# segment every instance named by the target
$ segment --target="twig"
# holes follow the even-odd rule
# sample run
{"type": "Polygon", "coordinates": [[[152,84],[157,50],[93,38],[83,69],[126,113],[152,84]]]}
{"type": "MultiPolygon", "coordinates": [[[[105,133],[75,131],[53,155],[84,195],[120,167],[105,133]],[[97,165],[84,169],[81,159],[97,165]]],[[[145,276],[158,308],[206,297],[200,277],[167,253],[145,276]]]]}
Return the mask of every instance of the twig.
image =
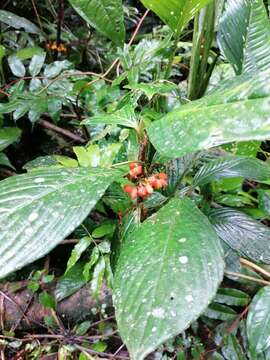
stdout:
{"type": "Polygon", "coordinates": [[[70,131],[66,129],[61,128],[53,124],[46,120],[42,119],[38,122],[38,123],[45,128],[52,130],[69,138],[73,140],[81,143],[85,143],[86,141],[85,139],[78,135],[77,135],[70,131]]]}
{"type": "Polygon", "coordinates": [[[39,14],[37,10],[37,6],[36,5],[35,0],[31,0],[32,4],[35,14],[36,17],[39,24],[39,26],[42,32],[43,32],[43,29],[39,14]]]}
{"type": "Polygon", "coordinates": [[[265,276],[269,278],[270,278],[270,273],[266,270],[259,266],[255,264],[250,261],[243,258],[240,258],[241,265],[242,264],[246,266],[259,272],[265,276]]]}
{"type": "Polygon", "coordinates": [[[132,35],[130,40],[128,44],[128,47],[131,46],[134,41],[136,36],[142,25],[142,24],[144,21],[146,17],[150,11],[149,9],[147,10],[146,10],[144,14],[138,23],[135,30],[132,35]]]}
{"type": "Polygon", "coordinates": [[[260,279],[253,277],[238,273],[237,272],[225,271],[225,275],[229,275],[230,276],[242,278],[248,280],[255,282],[260,283],[264,285],[270,285],[270,282],[262,279],[260,279]]]}
{"type": "Polygon", "coordinates": [[[111,354],[106,353],[102,352],[98,352],[81,346],[80,345],[76,345],[76,348],[79,350],[84,351],[90,354],[95,355],[104,356],[105,358],[114,359],[125,359],[129,360],[129,357],[122,356],[111,354]]]}

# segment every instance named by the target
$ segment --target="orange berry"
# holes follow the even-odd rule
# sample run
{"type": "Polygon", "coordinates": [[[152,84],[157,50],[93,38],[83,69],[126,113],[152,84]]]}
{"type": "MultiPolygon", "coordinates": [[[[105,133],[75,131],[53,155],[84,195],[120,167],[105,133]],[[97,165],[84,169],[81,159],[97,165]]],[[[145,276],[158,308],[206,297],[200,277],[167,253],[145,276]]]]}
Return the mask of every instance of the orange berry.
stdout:
{"type": "Polygon", "coordinates": [[[167,174],[163,172],[157,174],[158,178],[163,180],[167,180],[168,178],[167,174]]]}
{"type": "Polygon", "coordinates": [[[131,177],[136,178],[142,174],[143,173],[143,169],[142,165],[138,165],[137,163],[137,166],[131,169],[129,173],[131,177]]]}
{"type": "Polygon", "coordinates": [[[131,199],[135,200],[136,199],[138,195],[138,191],[136,187],[133,187],[131,192],[130,195],[131,199]]]}
{"type": "Polygon", "coordinates": [[[146,190],[149,195],[153,193],[153,191],[154,191],[152,186],[148,183],[145,185],[146,190]]]}
{"type": "Polygon", "coordinates": [[[145,187],[146,186],[140,185],[138,187],[138,192],[137,190],[138,196],[139,196],[143,198],[148,196],[148,193],[145,187]]]}
{"type": "Polygon", "coordinates": [[[127,193],[131,194],[131,193],[133,189],[135,187],[127,184],[125,185],[124,186],[124,191],[127,193]]]}
{"type": "Polygon", "coordinates": [[[156,184],[157,180],[155,176],[152,176],[147,179],[146,180],[148,184],[154,188],[156,188],[156,184]]]}
{"type": "Polygon", "coordinates": [[[132,162],[134,163],[130,163],[129,166],[130,170],[131,170],[137,167],[138,165],[138,163],[132,162]]]}

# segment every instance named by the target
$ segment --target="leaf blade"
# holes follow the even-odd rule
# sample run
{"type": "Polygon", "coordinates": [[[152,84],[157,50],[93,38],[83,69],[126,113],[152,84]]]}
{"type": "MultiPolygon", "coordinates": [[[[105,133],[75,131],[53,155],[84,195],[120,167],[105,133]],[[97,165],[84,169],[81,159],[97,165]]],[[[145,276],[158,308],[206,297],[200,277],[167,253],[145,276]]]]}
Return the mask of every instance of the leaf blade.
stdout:
{"type": "Polygon", "coordinates": [[[70,3],[82,18],[92,26],[115,42],[116,44],[121,45],[124,43],[125,36],[124,17],[122,4],[121,0],[87,0],[89,1],[81,0],[69,0],[70,3]]]}
{"type": "Polygon", "coordinates": [[[138,229],[134,230],[126,241],[120,255],[115,276],[114,302],[118,324],[122,338],[128,347],[133,360],[140,360],[169,338],[184,330],[207,306],[209,301],[215,294],[218,285],[222,278],[223,270],[222,250],[213,230],[206,219],[189,199],[173,199],[157,213],[144,222],[138,229]],[[204,300],[198,303],[198,295],[203,285],[205,295],[204,300]],[[193,271],[196,271],[197,280],[194,281],[193,271]],[[215,268],[215,276],[209,275],[215,268]],[[196,252],[200,250],[200,256],[196,252]]]}
{"type": "Polygon", "coordinates": [[[77,227],[83,221],[118,173],[111,170],[86,168],[60,169],[44,169],[0,181],[0,220],[4,230],[0,233],[0,278],[4,277],[10,273],[40,258],[45,255],[77,227]]]}

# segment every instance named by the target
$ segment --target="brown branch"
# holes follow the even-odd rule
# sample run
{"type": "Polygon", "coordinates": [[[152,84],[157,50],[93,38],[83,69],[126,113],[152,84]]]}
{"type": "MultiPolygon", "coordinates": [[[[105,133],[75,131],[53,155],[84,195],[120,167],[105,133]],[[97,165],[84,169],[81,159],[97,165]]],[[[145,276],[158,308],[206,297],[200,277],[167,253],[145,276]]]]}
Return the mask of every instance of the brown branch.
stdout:
{"type": "Polygon", "coordinates": [[[82,143],[85,143],[86,141],[84,138],[66,129],[61,128],[57,126],[46,120],[42,119],[40,120],[39,120],[38,124],[45,128],[53,131],[60,134],[65,136],[73,140],[74,141],[82,143]]]}

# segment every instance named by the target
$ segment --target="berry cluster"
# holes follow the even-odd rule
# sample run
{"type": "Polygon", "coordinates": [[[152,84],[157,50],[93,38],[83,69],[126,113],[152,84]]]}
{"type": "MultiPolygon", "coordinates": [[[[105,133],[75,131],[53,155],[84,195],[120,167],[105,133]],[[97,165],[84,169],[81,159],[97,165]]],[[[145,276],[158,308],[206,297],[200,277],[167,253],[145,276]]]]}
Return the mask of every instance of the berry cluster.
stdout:
{"type": "Polygon", "coordinates": [[[130,180],[134,180],[138,183],[135,185],[130,185],[126,184],[124,187],[124,191],[130,195],[131,199],[135,200],[139,197],[142,199],[146,198],[152,194],[156,190],[164,188],[167,186],[167,176],[164,172],[158,173],[153,175],[148,178],[143,178],[144,170],[142,165],[137,163],[131,163],[129,166],[130,169],[128,177],[130,180]]]}

